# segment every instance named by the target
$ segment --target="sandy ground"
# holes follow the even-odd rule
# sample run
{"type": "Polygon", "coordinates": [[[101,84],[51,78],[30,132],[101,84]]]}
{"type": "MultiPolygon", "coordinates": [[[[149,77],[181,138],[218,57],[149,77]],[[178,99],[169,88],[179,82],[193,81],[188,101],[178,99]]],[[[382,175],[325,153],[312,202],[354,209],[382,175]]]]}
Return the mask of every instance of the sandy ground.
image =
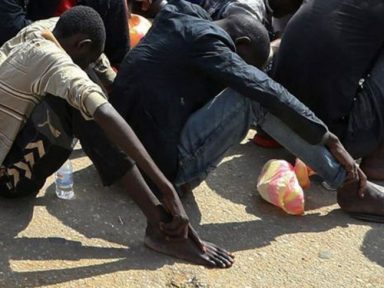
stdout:
{"type": "Polygon", "coordinates": [[[78,150],[74,155],[76,200],[70,201],[56,199],[51,177],[36,200],[0,201],[0,287],[194,287],[384,287],[384,230],[382,225],[356,221],[340,211],[335,201],[335,193],[324,190],[315,180],[306,194],[306,215],[301,217],[289,216],[260,199],[255,189],[257,176],[267,159],[284,157],[288,154],[282,150],[265,150],[257,147],[246,139],[230,151],[217,170],[185,200],[186,207],[192,221],[202,237],[223,246],[235,254],[236,262],[232,268],[224,270],[199,267],[151,251],[143,247],[144,217],[120,187],[103,188],[89,160],[78,150]]]}

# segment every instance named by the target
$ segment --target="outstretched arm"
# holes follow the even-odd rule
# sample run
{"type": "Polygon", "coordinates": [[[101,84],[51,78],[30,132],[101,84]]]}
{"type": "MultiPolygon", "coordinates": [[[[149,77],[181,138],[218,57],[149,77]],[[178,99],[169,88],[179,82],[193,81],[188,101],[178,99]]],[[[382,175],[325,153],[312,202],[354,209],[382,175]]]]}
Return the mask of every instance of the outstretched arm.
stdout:
{"type": "Polygon", "coordinates": [[[226,251],[211,243],[202,241],[194,229],[190,225],[182,204],[173,186],[165,177],[155,164],[131,128],[109,103],[105,103],[97,108],[94,114],[94,118],[110,139],[112,141],[123,149],[161,190],[163,193],[163,197],[162,201],[167,211],[162,206],[147,185],[136,167],[129,171],[123,176],[122,180],[130,195],[146,216],[149,224],[146,231],[145,244],[150,248],[162,253],[184,259],[197,264],[213,267],[227,268],[233,265],[233,256],[226,251]]]}
{"type": "Polygon", "coordinates": [[[326,125],[308,108],[283,87],[257,68],[249,65],[242,60],[235,52],[231,50],[231,44],[224,39],[213,38],[209,34],[203,36],[192,43],[190,64],[198,68],[202,73],[206,73],[208,76],[221,82],[257,102],[286,124],[302,138],[310,144],[314,145],[322,143],[327,147],[338,162],[344,167],[347,172],[347,181],[352,180],[358,180],[360,185],[359,196],[363,197],[362,191],[364,191],[366,184],[366,177],[363,172],[359,168],[336,136],[328,132],[326,125]]]}
{"type": "MultiPolygon", "coordinates": [[[[49,93],[65,99],[73,106],[79,110],[86,119],[94,119],[113,143],[118,146],[130,157],[136,162],[138,166],[152,181],[160,190],[163,194],[162,202],[167,210],[174,218],[172,222],[168,225],[164,225],[164,229],[171,228],[172,232],[177,234],[177,236],[187,237],[187,233],[188,219],[180,200],[173,186],[166,178],[153,161],[131,128],[112,106],[107,100],[100,87],[89,79],[85,72],[75,65],[69,57],[63,57],[61,52],[51,53],[45,57],[39,59],[39,64],[37,68],[45,67],[44,62],[51,68],[46,70],[39,79],[33,82],[32,89],[38,95],[49,93]]],[[[141,198],[136,198],[135,201],[149,201],[153,195],[142,195],[147,199],[141,198]]],[[[52,36],[47,33],[46,37],[50,40],[52,36]]]]}
{"type": "MultiPolygon", "coordinates": [[[[126,122],[108,102],[98,107],[94,114],[94,119],[104,131],[111,141],[117,145],[127,153],[137,164],[142,170],[153,182],[161,191],[164,195],[162,201],[167,210],[180,221],[180,224],[187,225],[188,219],[182,204],[173,186],[166,178],[156,165],[132,129],[126,122]]],[[[136,197],[142,197],[137,201],[146,201],[153,197],[153,195],[139,195],[136,197]],[[144,196],[147,200],[142,200],[144,196]]]]}
{"type": "Polygon", "coordinates": [[[86,74],[67,57],[63,57],[62,52],[48,54],[45,58],[39,60],[38,68],[50,66],[50,70],[39,73],[33,73],[42,76],[34,80],[31,88],[37,96],[49,93],[65,99],[73,106],[79,110],[86,119],[94,119],[110,140],[128,154],[163,193],[162,205],[149,188],[138,170],[135,166],[124,174],[122,178],[123,184],[132,198],[140,208],[147,218],[148,226],[146,237],[146,245],[155,250],[176,257],[185,259],[191,262],[213,267],[231,267],[234,258],[227,252],[210,243],[201,241],[196,232],[190,225],[182,204],[173,186],[155,164],[129,125],[107,101],[105,96],[100,87],[91,81],[86,74]],[[45,66],[44,62],[51,65],[45,66]]]}

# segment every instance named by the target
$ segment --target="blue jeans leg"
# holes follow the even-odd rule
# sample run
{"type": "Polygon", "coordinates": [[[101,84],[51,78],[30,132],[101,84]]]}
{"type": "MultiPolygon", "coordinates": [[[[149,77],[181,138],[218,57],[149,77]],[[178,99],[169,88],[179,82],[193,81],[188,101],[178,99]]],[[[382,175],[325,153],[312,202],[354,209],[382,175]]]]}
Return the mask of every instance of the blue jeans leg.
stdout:
{"type": "Polygon", "coordinates": [[[215,168],[224,156],[225,152],[234,145],[239,143],[246,135],[253,120],[254,114],[253,110],[258,108],[252,106],[252,101],[229,88],[227,88],[189,118],[182,131],[178,148],[179,157],[178,164],[179,164],[178,171],[174,184],[177,186],[187,183],[194,187],[206,178],[209,172],[215,168]]]}
{"type": "Polygon", "coordinates": [[[346,175],[346,171],[331,154],[325,146],[321,145],[313,145],[309,144],[289,128],[286,124],[270,113],[266,113],[264,118],[258,123],[262,129],[282,145],[289,151],[308,165],[330,185],[335,188],[340,187],[344,182],[346,175]]]}
{"type": "Polygon", "coordinates": [[[228,149],[242,140],[248,132],[250,125],[254,120],[262,129],[275,139],[288,150],[307,164],[330,185],[337,188],[345,181],[346,173],[344,169],[323,145],[311,145],[301,138],[291,129],[276,117],[266,111],[257,103],[228,88],[199,110],[190,117],[183,129],[178,147],[179,159],[178,173],[173,183],[177,186],[187,183],[193,187],[197,185],[207,177],[208,173],[216,167],[228,149]]]}

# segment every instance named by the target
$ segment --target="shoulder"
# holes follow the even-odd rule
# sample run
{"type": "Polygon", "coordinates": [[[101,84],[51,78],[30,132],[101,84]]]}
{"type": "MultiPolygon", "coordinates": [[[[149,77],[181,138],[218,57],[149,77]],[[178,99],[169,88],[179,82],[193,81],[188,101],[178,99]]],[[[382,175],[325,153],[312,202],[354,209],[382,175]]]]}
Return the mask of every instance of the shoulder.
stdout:
{"type": "Polygon", "coordinates": [[[221,46],[226,46],[231,50],[235,51],[235,45],[230,36],[227,32],[217,25],[210,21],[205,21],[197,25],[193,25],[190,30],[191,35],[190,40],[190,45],[194,46],[199,45],[203,43],[212,44],[218,44],[221,46]]]}
{"type": "Polygon", "coordinates": [[[181,16],[179,15],[186,17],[190,16],[191,17],[195,17],[203,19],[211,20],[210,16],[209,15],[206,10],[199,6],[183,0],[170,0],[167,5],[163,8],[159,15],[164,14],[162,13],[168,14],[170,13],[176,16],[181,16]]]}
{"type": "Polygon", "coordinates": [[[63,69],[68,66],[76,66],[70,57],[61,47],[57,46],[54,42],[40,36],[35,38],[27,40],[21,43],[11,52],[11,56],[13,55],[17,56],[17,60],[20,64],[33,66],[34,68],[40,70],[48,71],[54,68],[59,69],[57,68],[63,69]]]}
{"type": "Polygon", "coordinates": [[[25,28],[23,28],[27,31],[42,31],[46,30],[53,31],[53,30],[57,23],[59,19],[59,17],[53,17],[46,19],[37,21],[33,23],[25,28]]]}
{"type": "Polygon", "coordinates": [[[51,18],[38,21],[35,22],[21,30],[16,36],[16,37],[21,39],[20,40],[24,41],[28,39],[32,39],[41,37],[41,32],[46,31],[53,31],[54,28],[59,18],[57,17],[53,17],[55,18],[51,18]]]}

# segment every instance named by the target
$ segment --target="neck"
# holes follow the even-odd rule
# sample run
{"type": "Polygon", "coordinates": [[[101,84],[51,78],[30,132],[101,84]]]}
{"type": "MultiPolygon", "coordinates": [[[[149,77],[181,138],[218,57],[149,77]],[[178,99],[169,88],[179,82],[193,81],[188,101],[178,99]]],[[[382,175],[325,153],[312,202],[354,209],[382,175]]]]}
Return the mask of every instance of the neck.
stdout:
{"type": "Polygon", "coordinates": [[[66,39],[62,37],[56,33],[55,29],[52,33],[55,38],[55,39],[59,45],[60,45],[63,50],[67,52],[68,47],[69,45],[69,41],[66,39]]]}
{"type": "Polygon", "coordinates": [[[231,20],[230,20],[232,16],[227,17],[229,18],[225,18],[221,20],[214,21],[214,23],[224,30],[227,33],[235,43],[236,38],[239,36],[237,32],[234,28],[233,25],[230,24],[231,20]]]}
{"type": "Polygon", "coordinates": [[[214,21],[214,23],[223,29],[223,30],[228,31],[228,24],[225,18],[223,19],[214,21]]]}

